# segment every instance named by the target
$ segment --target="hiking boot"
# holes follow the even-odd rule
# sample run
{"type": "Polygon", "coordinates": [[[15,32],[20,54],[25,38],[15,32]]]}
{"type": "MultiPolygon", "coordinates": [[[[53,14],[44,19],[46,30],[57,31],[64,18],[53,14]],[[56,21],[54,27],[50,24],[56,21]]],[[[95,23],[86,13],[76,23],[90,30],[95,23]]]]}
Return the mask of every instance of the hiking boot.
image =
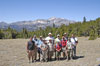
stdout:
{"type": "Polygon", "coordinates": [[[32,60],[32,64],[33,63],[36,61],[32,60]]]}
{"type": "Polygon", "coordinates": [[[33,61],[36,62],[36,60],[33,61]]]}

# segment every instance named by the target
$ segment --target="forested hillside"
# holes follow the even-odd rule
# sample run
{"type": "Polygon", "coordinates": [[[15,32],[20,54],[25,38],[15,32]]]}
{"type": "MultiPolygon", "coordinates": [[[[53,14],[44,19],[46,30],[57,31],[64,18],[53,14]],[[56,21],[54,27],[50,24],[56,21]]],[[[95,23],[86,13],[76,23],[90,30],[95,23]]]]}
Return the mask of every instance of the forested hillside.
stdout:
{"type": "Polygon", "coordinates": [[[65,32],[69,34],[68,35],[70,38],[71,34],[75,33],[74,34],[79,37],[84,36],[90,36],[89,40],[92,40],[98,38],[96,37],[100,37],[100,18],[98,18],[95,20],[86,21],[86,19],[84,16],[83,21],[84,22],[77,22],[69,24],[68,26],[64,25],[64,24],[59,27],[55,27],[55,24],[53,24],[53,27],[49,27],[48,25],[45,29],[42,29],[40,26],[40,29],[33,31],[28,31],[27,29],[23,28],[23,30],[19,32],[15,30],[10,28],[9,26],[8,29],[3,30],[5,29],[0,29],[0,39],[8,39],[11,38],[9,39],[22,38],[28,38],[34,35],[37,35],[39,37],[41,35],[44,37],[46,37],[50,31],[52,33],[55,38],[57,34],[60,34],[62,36],[65,32]]]}

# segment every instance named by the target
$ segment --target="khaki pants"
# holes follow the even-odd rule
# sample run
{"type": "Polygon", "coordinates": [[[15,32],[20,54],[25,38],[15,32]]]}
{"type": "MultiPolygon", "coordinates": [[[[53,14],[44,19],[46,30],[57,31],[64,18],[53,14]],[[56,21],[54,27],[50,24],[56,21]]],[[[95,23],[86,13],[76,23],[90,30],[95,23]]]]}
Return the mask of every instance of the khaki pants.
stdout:
{"type": "Polygon", "coordinates": [[[36,61],[37,57],[37,47],[35,47],[34,52],[35,55],[34,56],[36,61]]]}
{"type": "Polygon", "coordinates": [[[67,51],[68,55],[67,58],[68,60],[73,58],[73,50],[72,49],[68,49],[67,51]]]}
{"type": "Polygon", "coordinates": [[[48,51],[46,50],[44,51],[42,51],[41,58],[41,62],[42,60],[47,61],[47,55],[48,51]]]}

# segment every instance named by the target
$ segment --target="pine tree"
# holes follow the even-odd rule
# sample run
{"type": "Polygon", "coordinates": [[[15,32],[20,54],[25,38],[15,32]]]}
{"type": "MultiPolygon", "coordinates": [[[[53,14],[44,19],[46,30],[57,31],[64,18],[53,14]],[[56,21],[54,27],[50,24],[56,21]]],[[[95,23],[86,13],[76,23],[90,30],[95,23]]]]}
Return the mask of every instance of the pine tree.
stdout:
{"type": "Polygon", "coordinates": [[[86,17],[84,15],[83,19],[83,23],[87,22],[86,21],[86,17]]]}
{"type": "Polygon", "coordinates": [[[1,28],[0,31],[0,39],[3,39],[4,38],[4,34],[1,28]]]}

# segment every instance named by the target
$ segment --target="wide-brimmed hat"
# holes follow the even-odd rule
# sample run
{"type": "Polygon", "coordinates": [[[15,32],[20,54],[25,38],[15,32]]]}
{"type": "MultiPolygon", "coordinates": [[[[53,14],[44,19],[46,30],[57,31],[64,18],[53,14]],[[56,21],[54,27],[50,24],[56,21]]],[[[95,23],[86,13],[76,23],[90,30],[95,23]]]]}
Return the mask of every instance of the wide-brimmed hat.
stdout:
{"type": "Polygon", "coordinates": [[[52,33],[48,33],[48,35],[52,35],[52,33]]]}
{"type": "Polygon", "coordinates": [[[66,34],[68,33],[64,33],[64,35],[66,34]]]}
{"type": "Polygon", "coordinates": [[[52,38],[48,39],[51,40],[52,40],[52,38]]]}
{"type": "Polygon", "coordinates": [[[57,34],[57,37],[61,35],[57,34]]]}
{"type": "Polygon", "coordinates": [[[36,37],[36,35],[33,36],[36,37]]]}
{"type": "Polygon", "coordinates": [[[41,35],[40,37],[42,37],[41,35]]]}

